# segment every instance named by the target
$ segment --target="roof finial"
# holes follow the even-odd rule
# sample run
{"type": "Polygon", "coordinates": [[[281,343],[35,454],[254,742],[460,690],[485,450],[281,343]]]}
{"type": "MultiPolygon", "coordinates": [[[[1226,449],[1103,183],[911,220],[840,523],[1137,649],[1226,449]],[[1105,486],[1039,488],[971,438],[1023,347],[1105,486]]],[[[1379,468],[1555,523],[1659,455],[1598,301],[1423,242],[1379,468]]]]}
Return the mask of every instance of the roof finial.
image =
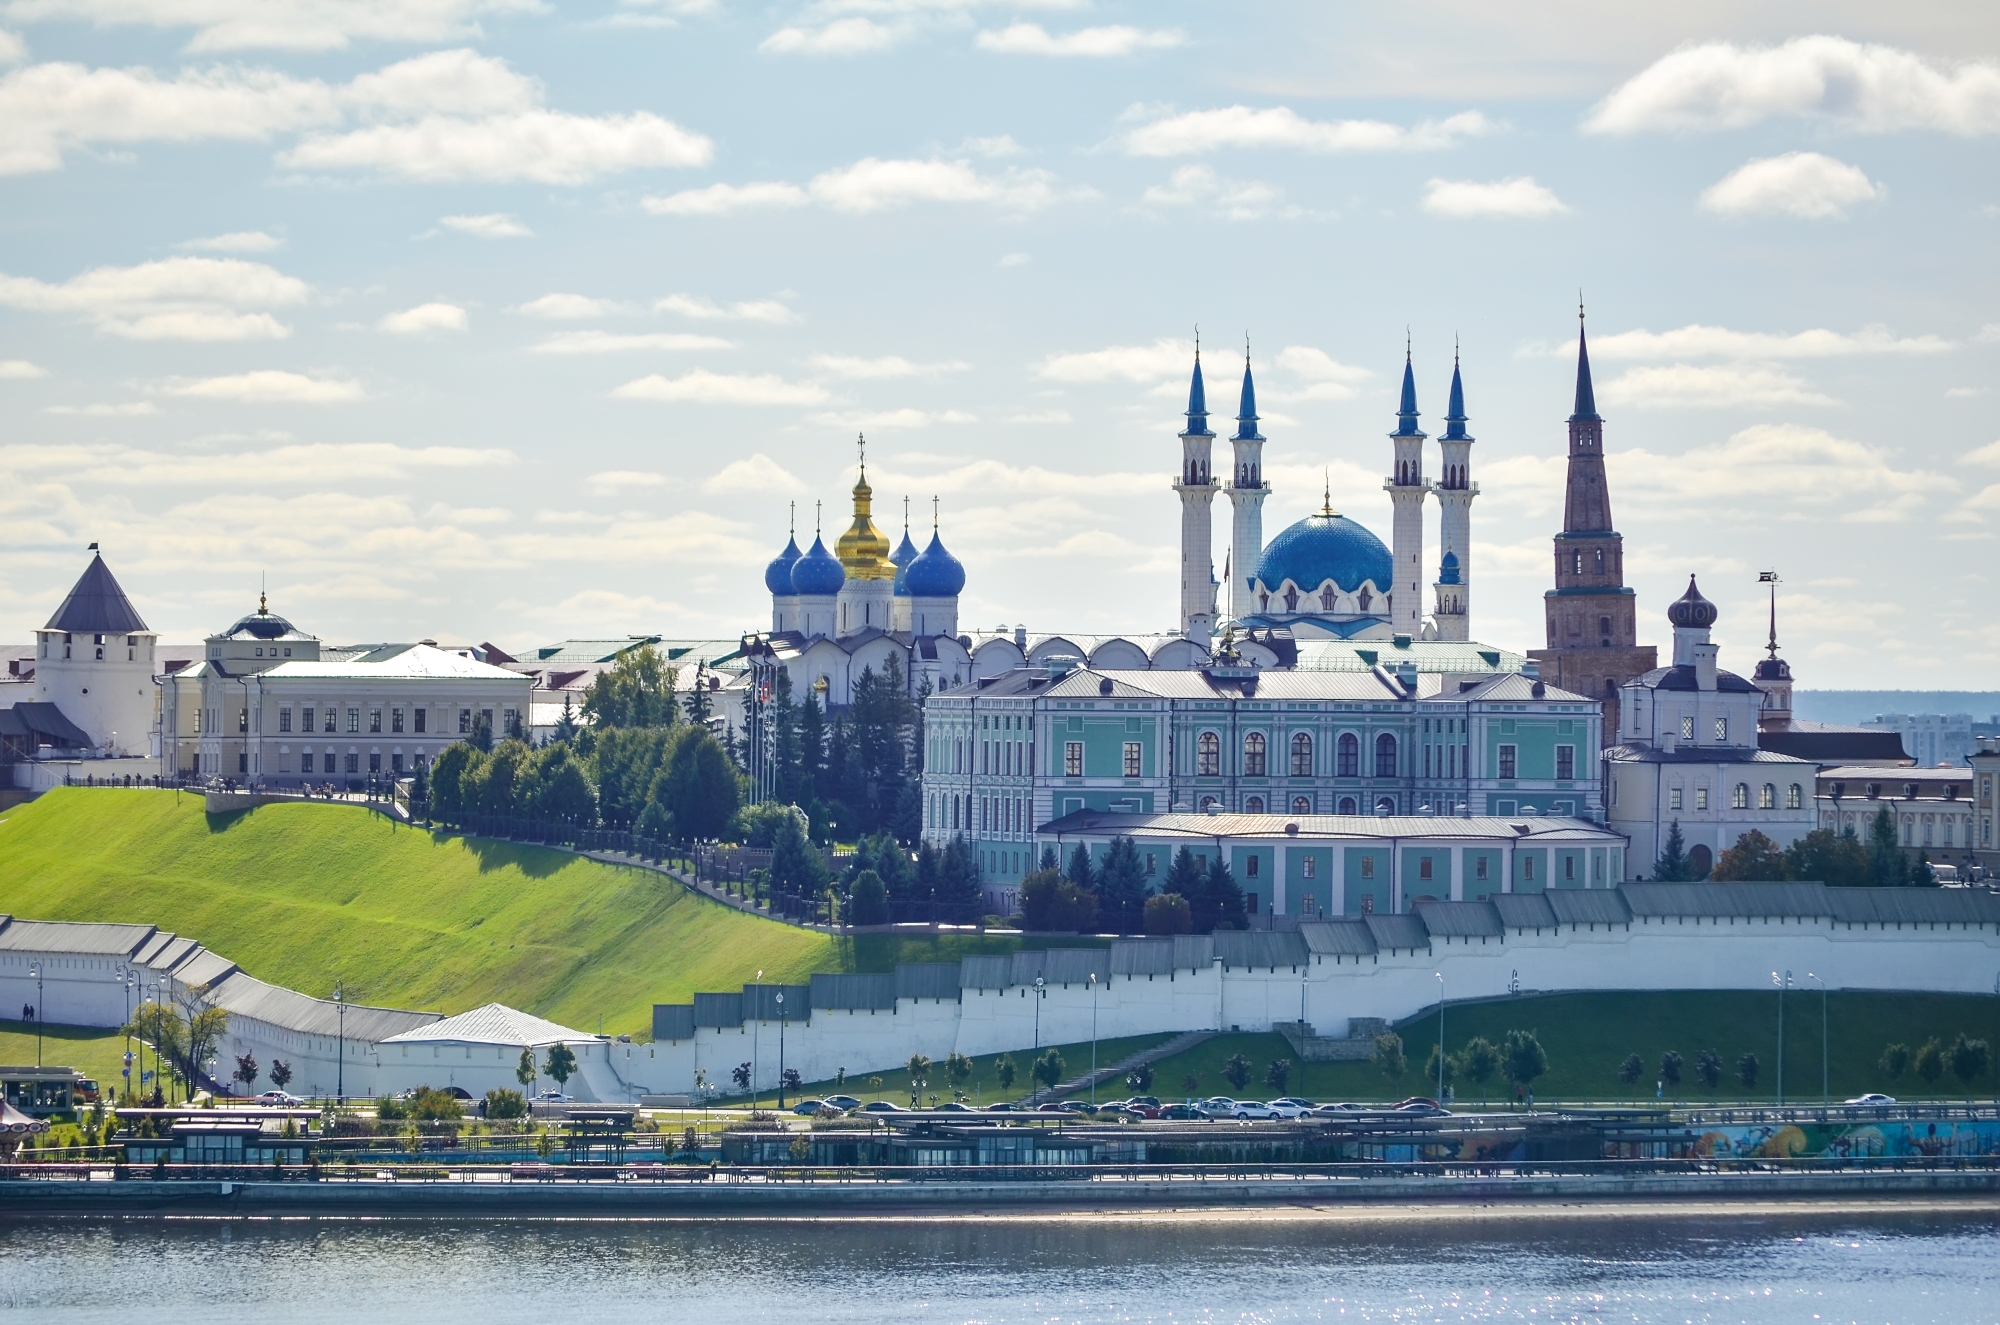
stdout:
{"type": "Polygon", "coordinates": [[[1322,514],[1329,515],[1333,514],[1330,502],[1330,466],[1323,471],[1323,507],[1322,514]]]}
{"type": "Polygon", "coordinates": [[[906,495],[903,500],[904,510],[904,529],[906,536],[909,528],[909,510],[910,498],[906,495]]]}
{"type": "Polygon", "coordinates": [[[88,549],[94,553],[99,552],[99,543],[93,542],[88,545],[88,549]]]}
{"type": "Polygon", "coordinates": [[[260,588],[259,615],[267,615],[267,573],[260,571],[260,588]]]}
{"type": "Polygon", "coordinates": [[[820,539],[822,531],[821,526],[822,514],[821,509],[822,505],[821,501],[816,500],[815,505],[815,530],[816,540],[820,539]]]}
{"type": "Polygon", "coordinates": [[[1777,585],[1781,582],[1779,574],[1774,570],[1759,573],[1759,582],[1770,584],[1770,622],[1767,649],[1769,656],[1773,661],[1777,658],[1778,648],[1775,631],[1775,597],[1777,585]]]}
{"type": "Polygon", "coordinates": [[[1249,367],[1251,359],[1251,343],[1250,334],[1246,328],[1245,337],[1245,353],[1246,369],[1249,367]]]}
{"type": "Polygon", "coordinates": [[[1459,336],[1457,332],[1454,332],[1454,367],[1456,371],[1459,366],[1460,352],[1459,336]]]}
{"type": "Polygon", "coordinates": [[[1406,366],[1411,362],[1412,337],[1410,325],[1406,324],[1406,366]]]}
{"type": "Polygon", "coordinates": [[[857,432],[857,445],[859,453],[859,464],[861,480],[865,482],[865,435],[857,432]]]}
{"type": "Polygon", "coordinates": [[[1585,306],[1583,297],[1583,293],[1580,286],[1579,291],[1579,321],[1581,325],[1585,319],[1585,306]]]}
{"type": "Polygon", "coordinates": [[[1195,323],[1194,332],[1195,354],[1196,363],[1199,362],[1200,347],[1199,336],[1199,326],[1195,323]]]}
{"type": "Polygon", "coordinates": [[[939,496],[933,495],[934,536],[938,533],[939,523],[939,516],[938,512],[939,504],[939,496]]]}
{"type": "Polygon", "coordinates": [[[788,518],[788,534],[795,542],[796,532],[796,500],[790,501],[790,514],[788,518]]]}

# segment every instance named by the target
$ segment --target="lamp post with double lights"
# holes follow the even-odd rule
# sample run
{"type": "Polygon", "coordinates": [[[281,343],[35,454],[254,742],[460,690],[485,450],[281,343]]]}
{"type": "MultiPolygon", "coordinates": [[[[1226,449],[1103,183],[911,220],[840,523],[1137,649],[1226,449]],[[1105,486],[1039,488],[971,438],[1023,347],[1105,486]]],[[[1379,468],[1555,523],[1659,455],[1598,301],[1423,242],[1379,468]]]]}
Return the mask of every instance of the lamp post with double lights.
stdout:
{"type": "Polygon", "coordinates": [[[781,989],[774,997],[780,1014],[781,1023],[780,1034],[780,1058],[778,1078],[778,1091],[777,1108],[781,1114],[785,1107],[785,1039],[786,1021],[784,1005],[785,997],[781,989]]]}
{"type": "Polygon", "coordinates": [[[29,1011],[36,1027],[37,1043],[37,1068],[41,1067],[43,1062],[43,1033],[44,1009],[43,980],[41,966],[38,961],[31,968],[30,977],[35,980],[37,993],[35,1005],[29,1011]]]}
{"type": "Polygon", "coordinates": [[[1809,970],[1807,978],[1819,984],[1822,994],[1822,1103],[1830,1103],[1830,1075],[1828,1061],[1828,1050],[1829,1046],[1828,1025],[1827,990],[1824,980],[1809,970]]]}
{"type": "Polygon", "coordinates": [[[1792,972],[1788,969],[1781,974],[1775,970],[1771,974],[1773,983],[1779,990],[1778,1052],[1777,1059],[1777,1105],[1782,1106],[1784,1102],[1784,1064],[1785,1042],[1784,1027],[1785,995],[1793,981],[1792,972]]]}
{"type": "Polygon", "coordinates": [[[116,969],[125,993],[125,1017],[124,1026],[125,1048],[122,1060],[123,1100],[129,1104],[131,1092],[131,1081],[133,1060],[131,1027],[132,1019],[132,994],[136,975],[129,967],[121,966],[116,969]]]}

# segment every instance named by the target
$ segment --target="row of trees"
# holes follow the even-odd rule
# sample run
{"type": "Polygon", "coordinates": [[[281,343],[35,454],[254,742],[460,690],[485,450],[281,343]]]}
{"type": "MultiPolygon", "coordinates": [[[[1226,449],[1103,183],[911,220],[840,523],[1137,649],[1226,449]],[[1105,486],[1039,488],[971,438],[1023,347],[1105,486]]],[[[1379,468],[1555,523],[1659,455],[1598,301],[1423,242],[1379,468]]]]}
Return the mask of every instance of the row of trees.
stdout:
{"type": "Polygon", "coordinates": [[[1035,931],[1072,932],[1143,933],[1160,936],[1245,928],[1247,921],[1244,893],[1219,855],[1204,868],[1188,846],[1180,847],[1157,893],[1149,884],[1136,844],[1130,837],[1113,838],[1101,863],[1094,863],[1087,847],[1080,843],[1060,866],[1054,847],[1044,847],[1039,869],[1021,882],[1020,895],[1023,928],[1035,931]]]}
{"type": "MultiPolygon", "coordinates": [[[[1535,1031],[1509,1029],[1498,1046],[1480,1035],[1469,1039],[1456,1054],[1443,1053],[1434,1042],[1423,1071],[1423,1080],[1435,1088],[1441,1076],[1445,1087],[1452,1087],[1461,1077],[1481,1089],[1482,1100],[1496,1076],[1510,1084],[1519,1095],[1532,1091],[1533,1083],[1549,1071],[1549,1058],[1535,1031]]],[[[1375,1038],[1372,1062],[1393,1081],[1400,1081],[1408,1071],[1408,1061],[1402,1039],[1392,1032],[1375,1038]]]]}
{"type": "Polygon", "coordinates": [[[1905,1043],[1892,1043],[1886,1046],[1877,1065],[1892,1083],[1898,1081],[1911,1071],[1928,1086],[1935,1087],[1947,1069],[1968,1089],[1975,1079],[1985,1075],[1990,1067],[1992,1058],[1987,1040],[1970,1038],[1962,1030],[1947,1044],[1933,1036],[1913,1050],[1905,1043]]]}
{"type": "MultiPolygon", "coordinates": [[[[1938,886],[1939,881],[1924,852],[1913,865],[1902,851],[1892,811],[1883,805],[1871,822],[1868,840],[1864,843],[1850,826],[1838,831],[1817,828],[1783,849],[1759,830],[1747,832],[1717,857],[1706,877],[1713,881],[1813,881],[1835,886],[1862,887],[1938,886]]],[[[1689,858],[1680,825],[1674,820],[1651,873],[1655,882],[1696,881],[1704,876],[1689,858]]]]}
{"type": "MultiPolygon", "coordinates": [[[[922,802],[919,760],[923,746],[922,703],[929,696],[928,683],[913,697],[899,661],[891,654],[880,673],[866,667],[853,685],[848,706],[829,716],[818,695],[808,692],[802,702],[793,694],[787,673],[777,671],[767,715],[771,794],[778,802],[798,805],[807,814],[811,838],[820,842],[886,833],[905,843],[915,843],[921,832],[922,802]]],[[[752,764],[747,751],[736,751],[740,764],[752,764]]]]}

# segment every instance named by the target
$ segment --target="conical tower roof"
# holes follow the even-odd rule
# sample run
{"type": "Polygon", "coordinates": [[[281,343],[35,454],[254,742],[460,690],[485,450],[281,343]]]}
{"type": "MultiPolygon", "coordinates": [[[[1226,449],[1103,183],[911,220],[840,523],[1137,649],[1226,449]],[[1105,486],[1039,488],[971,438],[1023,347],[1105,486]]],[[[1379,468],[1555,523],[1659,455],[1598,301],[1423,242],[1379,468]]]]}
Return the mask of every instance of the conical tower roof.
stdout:
{"type": "Polygon", "coordinates": [[[92,561],[44,629],[74,633],[124,634],[146,632],[148,628],[99,554],[92,561]]]}

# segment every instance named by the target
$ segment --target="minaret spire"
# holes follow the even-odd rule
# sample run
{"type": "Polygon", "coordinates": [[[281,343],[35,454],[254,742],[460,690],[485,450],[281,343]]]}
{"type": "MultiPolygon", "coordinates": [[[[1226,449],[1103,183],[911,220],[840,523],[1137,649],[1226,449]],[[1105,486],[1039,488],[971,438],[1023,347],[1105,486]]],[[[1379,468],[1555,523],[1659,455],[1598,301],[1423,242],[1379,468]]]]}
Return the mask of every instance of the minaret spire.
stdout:
{"type": "Polygon", "coordinates": [[[1398,415],[1398,426],[1391,435],[1395,471],[1385,480],[1384,487],[1390,494],[1393,508],[1392,547],[1394,573],[1391,586],[1376,585],[1388,594],[1387,607],[1395,634],[1417,637],[1421,630],[1424,603],[1421,588],[1424,543],[1423,506],[1433,487],[1424,477],[1424,444],[1428,436],[1419,428],[1410,334],[1406,327],[1406,359],[1398,415]]]}
{"type": "Polygon", "coordinates": [[[1254,597],[1255,578],[1263,552],[1261,507],[1271,488],[1262,478],[1261,451],[1265,438],[1259,433],[1249,335],[1246,330],[1244,370],[1241,387],[1237,429],[1232,439],[1233,469],[1228,492],[1232,505],[1231,554],[1226,558],[1224,580],[1228,587],[1228,610],[1232,619],[1240,622],[1258,610],[1254,597]]]}
{"type": "Polygon", "coordinates": [[[1179,471],[1172,486],[1182,501],[1179,622],[1183,636],[1206,650],[1214,633],[1215,615],[1212,549],[1212,503],[1216,488],[1211,473],[1211,452],[1215,434],[1210,430],[1199,351],[1198,325],[1185,426],[1179,437],[1182,449],[1179,471]]]}

